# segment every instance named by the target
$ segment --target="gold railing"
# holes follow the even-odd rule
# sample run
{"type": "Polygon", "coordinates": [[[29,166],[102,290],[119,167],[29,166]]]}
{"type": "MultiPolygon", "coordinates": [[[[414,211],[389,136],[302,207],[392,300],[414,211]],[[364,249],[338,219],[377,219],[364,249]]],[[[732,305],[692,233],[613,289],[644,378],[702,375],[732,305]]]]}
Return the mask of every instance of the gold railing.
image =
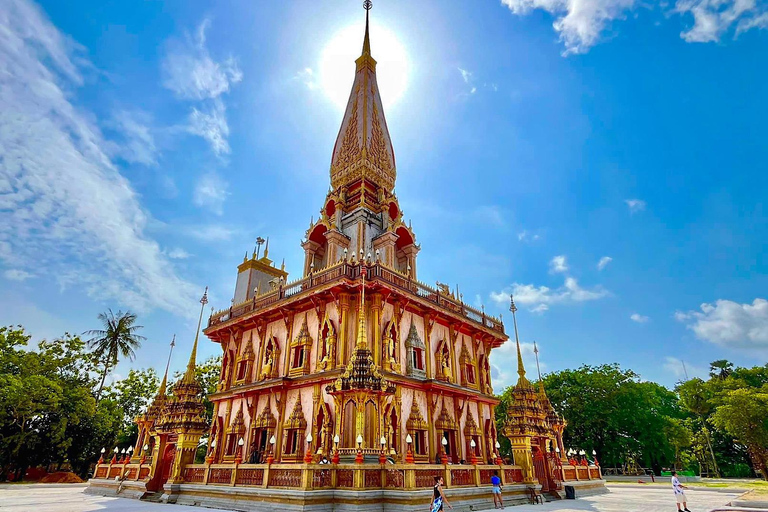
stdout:
{"type": "MultiPolygon", "coordinates": [[[[182,472],[183,481],[189,484],[302,489],[306,490],[332,488],[367,489],[419,489],[433,487],[435,476],[442,476],[447,487],[480,487],[489,485],[495,471],[505,485],[523,482],[523,471],[519,465],[456,465],[400,464],[237,464],[226,464],[202,464],[186,465],[182,472]]],[[[122,463],[97,465],[94,471],[94,478],[147,481],[151,470],[149,464],[122,463]]],[[[559,467],[563,481],[588,480],[598,480],[602,478],[600,466],[582,466],[564,465],[559,467]]]]}
{"type": "MultiPolygon", "coordinates": [[[[209,317],[208,328],[251,313],[266,309],[282,302],[287,302],[302,294],[309,293],[330,282],[342,279],[353,281],[360,279],[361,264],[342,260],[290,283],[284,284],[231,307],[214,313],[209,317]]],[[[439,308],[460,316],[469,321],[500,333],[504,335],[504,327],[501,319],[484,313],[466,304],[452,294],[447,294],[418,281],[414,280],[394,269],[389,268],[380,261],[366,266],[367,270],[367,279],[371,281],[380,281],[396,288],[402,292],[414,296],[439,308]]]]}
{"type": "MultiPolygon", "coordinates": [[[[201,485],[299,489],[306,490],[335,488],[350,489],[423,489],[432,487],[436,476],[443,477],[447,487],[478,487],[490,485],[490,476],[497,470],[503,484],[522,483],[522,472],[519,466],[471,465],[384,464],[233,464],[198,464],[186,465],[181,473],[184,483],[201,485]]],[[[107,464],[96,465],[95,478],[119,477],[123,479],[130,472],[133,480],[147,481],[149,466],[137,464],[107,464]]]]}

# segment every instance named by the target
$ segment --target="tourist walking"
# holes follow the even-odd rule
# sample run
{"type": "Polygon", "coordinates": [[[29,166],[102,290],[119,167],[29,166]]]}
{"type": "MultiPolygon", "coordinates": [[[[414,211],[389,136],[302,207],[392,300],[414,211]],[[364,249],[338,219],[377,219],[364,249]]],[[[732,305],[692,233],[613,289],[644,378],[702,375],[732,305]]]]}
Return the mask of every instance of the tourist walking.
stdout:
{"type": "Polygon", "coordinates": [[[433,491],[433,496],[430,508],[430,512],[440,512],[444,510],[444,505],[447,505],[449,509],[453,509],[452,505],[446,500],[443,490],[444,480],[442,476],[434,476],[435,484],[433,491]]]}
{"type": "Polygon", "coordinates": [[[671,481],[676,499],[677,503],[677,507],[678,511],[690,512],[687,506],[686,496],[683,489],[687,489],[687,486],[682,485],[680,481],[677,476],[676,470],[671,472],[672,477],[671,481]]]}
{"type": "Polygon", "coordinates": [[[504,508],[502,498],[502,491],[501,480],[498,475],[498,471],[494,469],[493,475],[491,478],[492,490],[492,494],[495,508],[504,508]]]}

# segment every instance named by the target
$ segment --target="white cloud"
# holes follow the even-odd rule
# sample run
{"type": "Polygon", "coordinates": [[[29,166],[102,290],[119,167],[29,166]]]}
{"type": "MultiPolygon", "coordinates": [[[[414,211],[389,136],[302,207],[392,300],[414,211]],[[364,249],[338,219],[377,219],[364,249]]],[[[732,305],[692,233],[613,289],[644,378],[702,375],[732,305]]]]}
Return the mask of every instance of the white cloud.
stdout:
{"type": "Polygon", "coordinates": [[[212,59],[206,46],[206,31],[211,21],[206,19],[200,25],[194,35],[187,35],[184,40],[171,39],[168,43],[168,48],[162,65],[164,77],[163,85],[174,93],[178,98],[200,102],[199,108],[193,106],[190,113],[188,131],[204,138],[210,143],[213,150],[219,156],[230,152],[227,140],[229,129],[226,118],[226,109],[221,95],[229,92],[232,86],[242,81],[243,76],[235,59],[231,57],[221,62],[217,62],[212,59]]]}
{"type": "Polygon", "coordinates": [[[637,313],[633,313],[630,317],[631,320],[637,323],[645,323],[649,321],[649,317],[647,316],[641,315],[637,313]]]}
{"type": "MultiPolygon", "coordinates": [[[[553,26],[565,48],[563,55],[584,53],[599,42],[604,32],[611,27],[614,21],[626,19],[635,8],[655,9],[655,4],[642,2],[635,0],[501,0],[501,4],[507,6],[515,15],[526,15],[536,8],[545,11],[556,17],[553,26]]],[[[724,34],[735,27],[735,35],[754,28],[768,28],[768,17],[765,4],[752,0],[678,0],[675,6],[670,8],[664,3],[661,9],[682,15],[685,22],[689,15],[693,16],[694,25],[689,29],[681,32],[681,37],[688,42],[700,42],[719,41],[724,34]]]]}
{"type": "Polygon", "coordinates": [[[529,241],[536,241],[540,239],[540,235],[536,234],[532,234],[527,231],[528,230],[524,230],[518,233],[518,240],[522,242],[529,241]]]}
{"type": "Polygon", "coordinates": [[[768,350],[768,301],[757,297],[751,304],[747,303],[743,304],[728,300],[720,299],[713,304],[705,303],[700,306],[700,311],[676,312],[674,317],[679,321],[685,323],[687,328],[692,330],[698,338],[704,340],[724,346],[746,349],[753,349],[768,350]]]}
{"type": "Polygon", "coordinates": [[[752,28],[768,28],[768,11],[765,4],[760,4],[754,0],[678,0],[675,7],[676,12],[693,17],[693,26],[680,33],[681,37],[688,42],[716,42],[720,40],[723,34],[730,30],[735,24],[735,36],[752,28]]]}
{"type": "Polygon", "coordinates": [[[550,262],[550,273],[563,273],[568,271],[567,261],[565,255],[558,255],[553,258],[550,262]]]}
{"type": "Polygon", "coordinates": [[[217,62],[212,59],[206,47],[206,37],[205,33],[210,24],[210,20],[206,19],[199,26],[194,36],[187,34],[183,41],[173,39],[168,42],[168,50],[163,62],[164,86],[172,91],[181,99],[193,100],[214,99],[229,91],[232,85],[241,81],[243,76],[236,61],[231,57],[222,62],[217,62]]]}
{"type": "MultiPolygon", "coordinates": [[[[492,386],[495,392],[500,394],[507,387],[516,383],[518,378],[518,366],[516,346],[514,340],[509,340],[500,347],[492,350],[490,358],[492,386]]],[[[520,344],[524,367],[529,380],[534,381],[538,379],[538,377],[533,343],[521,342],[520,344]]],[[[547,367],[545,362],[540,362],[540,367],[543,373],[547,367]]]]}
{"type": "Polygon", "coordinates": [[[625,202],[627,205],[631,214],[637,213],[645,210],[646,206],[646,202],[642,200],[638,199],[626,199],[625,202]]]}
{"type": "Polygon", "coordinates": [[[228,195],[229,195],[227,182],[220,178],[218,174],[214,172],[210,172],[203,175],[199,178],[194,190],[193,197],[193,201],[196,206],[206,208],[218,215],[223,214],[223,205],[228,195]]]}
{"type": "Polygon", "coordinates": [[[591,47],[597,43],[602,32],[613,20],[625,18],[627,12],[635,6],[635,0],[502,0],[501,3],[509,8],[514,14],[521,15],[527,14],[534,9],[540,9],[548,12],[556,18],[552,26],[558,34],[565,47],[564,55],[586,52],[591,47]]]}
{"type": "Polygon", "coordinates": [[[307,67],[295,74],[294,79],[299,81],[303,83],[309,90],[317,90],[320,86],[318,79],[314,72],[312,68],[307,67]]]}
{"type": "Polygon", "coordinates": [[[134,309],[147,310],[155,307],[187,314],[198,290],[179,276],[156,242],[144,233],[150,217],[142,208],[135,192],[109,158],[111,146],[91,120],[94,114],[72,105],[69,98],[83,82],[80,69],[91,66],[78,53],[79,46],[63,37],[34,4],[19,0],[4,4],[0,14],[0,169],[0,259],[9,267],[29,272],[33,270],[48,273],[62,286],[78,286],[97,299],[112,300],[134,309]]]}
{"type": "Polygon", "coordinates": [[[188,253],[184,250],[180,248],[175,248],[173,249],[167,253],[167,256],[172,259],[186,259],[190,257],[190,254],[188,253]]]}
{"type": "Polygon", "coordinates": [[[148,166],[157,166],[158,151],[150,127],[152,120],[149,114],[139,111],[132,112],[125,110],[121,110],[114,113],[112,120],[106,124],[107,128],[113,129],[122,136],[119,142],[110,142],[113,156],[120,158],[130,163],[136,163],[148,166]]]}
{"type": "Polygon", "coordinates": [[[592,289],[585,289],[580,287],[576,279],[571,277],[566,277],[563,285],[556,289],[552,289],[546,286],[537,286],[530,284],[514,283],[511,288],[489,294],[491,299],[498,304],[506,306],[509,302],[509,294],[513,294],[516,304],[531,306],[531,312],[542,313],[548,310],[550,305],[583,302],[601,299],[609,295],[608,291],[599,286],[592,289]]]}
{"type": "Polygon", "coordinates": [[[3,272],[3,275],[6,279],[16,281],[22,282],[35,276],[31,273],[23,270],[17,269],[8,269],[3,272]]]}
{"type": "Polygon", "coordinates": [[[614,259],[608,256],[605,256],[600,258],[597,265],[597,270],[601,271],[614,259]]]}
{"type": "Polygon", "coordinates": [[[201,107],[202,110],[193,107],[189,117],[189,122],[188,131],[193,134],[200,136],[207,140],[216,154],[220,156],[231,152],[227,139],[229,135],[229,129],[226,117],[225,106],[221,100],[217,99],[211,102],[211,105],[201,107]]]}

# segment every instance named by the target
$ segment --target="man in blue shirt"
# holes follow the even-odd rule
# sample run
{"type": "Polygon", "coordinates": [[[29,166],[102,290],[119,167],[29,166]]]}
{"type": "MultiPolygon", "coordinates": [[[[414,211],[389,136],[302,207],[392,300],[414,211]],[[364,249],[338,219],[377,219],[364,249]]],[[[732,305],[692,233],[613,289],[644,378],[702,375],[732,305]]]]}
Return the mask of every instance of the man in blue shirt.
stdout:
{"type": "Polygon", "coordinates": [[[502,494],[501,493],[502,489],[501,484],[501,480],[498,475],[498,471],[494,470],[493,475],[491,478],[492,492],[494,503],[495,508],[503,508],[502,494]]]}

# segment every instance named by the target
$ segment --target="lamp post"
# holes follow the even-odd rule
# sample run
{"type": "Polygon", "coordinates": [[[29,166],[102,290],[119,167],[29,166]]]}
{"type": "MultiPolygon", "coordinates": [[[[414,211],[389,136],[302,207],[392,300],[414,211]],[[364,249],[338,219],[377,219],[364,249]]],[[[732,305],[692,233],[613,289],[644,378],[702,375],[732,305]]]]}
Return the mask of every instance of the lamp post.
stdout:
{"type": "Polygon", "coordinates": [[[140,462],[140,464],[142,464],[146,463],[147,452],[149,448],[148,444],[144,444],[142,448],[142,456],[140,462]]]}
{"type": "Polygon", "coordinates": [[[501,446],[499,441],[497,440],[495,441],[496,455],[496,460],[495,461],[497,465],[502,465],[503,461],[500,456],[500,451],[499,451],[501,446]]]}
{"type": "Polygon", "coordinates": [[[362,449],[363,438],[361,434],[359,434],[356,439],[358,446],[357,455],[356,453],[355,463],[363,463],[364,459],[362,449]]]}
{"type": "Polygon", "coordinates": [[[110,464],[116,464],[117,462],[117,455],[119,451],[119,450],[116,446],[113,451],[113,456],[110,462],[110,464]]]}
{"type": "Polygon", "coordinates": [[[413,439],[410,434],[407,434],[406,439],[407,448],[405,462],[408,464],[412,464],[415,462],[411,446],[413,439]]]}
{"type": "Polygon", "coordinates": [[[385,437],[383,435],[380,439],[381,449],[379,460],[380,464],[385,464],[387,461],[385,450],[386,445],[387,441],[385,437]]]}
{"type": "Polygon", "coordinates": [[[269,440],[270,448],[266,461],[268,465],[271,465],[274,461],[274,449],[276,442],[276,438],[273,434],[269,440]]]}
{"type": "Polygon", "coordinates": [[[132,459],[134,450],[133,446],[130,446],[127,451],[127,458],[128,460],[132,459]]]}
{"type": "Polygon", "coordinates": [[[238,448],[237,449],[235,460],[235,464],[240,464],[242,461],[242,452],[244,444],[244,438],[240,437],[237,443],[238,448]]]}
{"type": "Polygon", "coordinates": [[[470,449],[471,453],[470,462],[473,465],[477,465],[478,461],[475,449],[477,445],[476,444],[475,440],[472,438],[470,441],[470,449]]]}
{"type": "Polygon", "coordinates": [[[340,459],[338,447],[340,440],[340,439],[339,434],[335,435],[333,439],[334,445],[334,454],[333,452],[332,460],[333,464],[339,464],[340,459]]]}
{"type": "Polygon", "coordinates": [[[446,446],[448,445],[448,441],[446,437],[443,435],[441,442],[442,447],[440,456],[442,465],[446,465],[448,463],[448,459],[446,451],[446,446]]]}
{"type": "Polygon", "coordinates": [[[308,464],[312,462],[313,458],[311,450],[311,444],[313,440],[313,438],[310,431],[310,433],[308,433],[306,437],[307,445],[307,449],[304,458],[304,462],[308,464]]]}
{"type": "Polygon", "coordinates": [[[104,462],[104,454],[106,451],[105,447],[100,450],[100,457],[97,463],[98,464],[103,464],[104,462]]]}
{"type": "Polygon", "coordinates": [[[599,466],[599,463],[596,456],[596,450],[593,449],[592,452],[594,463],[595,466],[599,466]]]}
{"type": "Polygon", "coordinates": [[[121,464],[125,464],[127,461],[126,449],[124,448],[120,451],[121,455],[120,462],[121,464]]]}

